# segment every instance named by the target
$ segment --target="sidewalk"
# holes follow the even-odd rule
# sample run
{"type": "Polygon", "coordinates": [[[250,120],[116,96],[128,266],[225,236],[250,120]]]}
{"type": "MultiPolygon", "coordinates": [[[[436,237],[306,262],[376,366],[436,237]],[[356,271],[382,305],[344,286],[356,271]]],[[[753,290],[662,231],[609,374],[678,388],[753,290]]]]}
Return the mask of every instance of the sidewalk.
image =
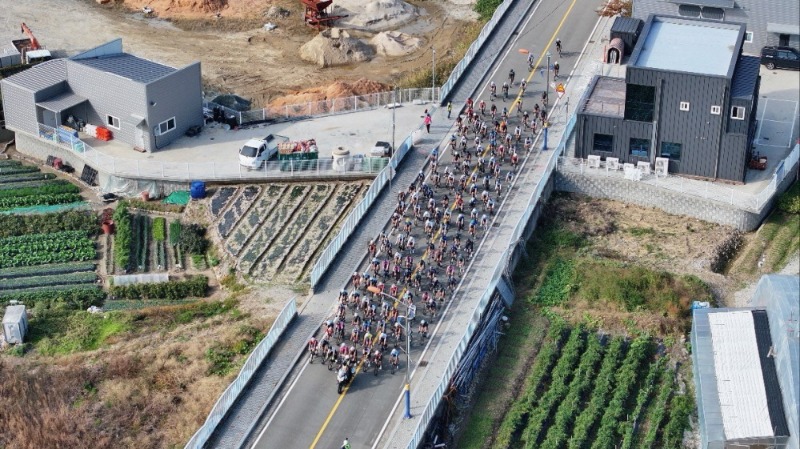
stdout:
{"type": "MultiPolygon", "coordinates": [[[[530,154],[493,224],[493,232],[481,243],[476,252],[481,255],[475,257],[454,300],[434,339],[421,360],[416,361],[411,383],[411,409],[412,419],[403,419],[403,406],[396,408],[381,438],[373,447],[389,449],[406,449],[415,435],[429,403],[442,383],[450,379],[443,379],[452,358],[459,348],[465,334],[478,310],[480,301],[489,285],[498,264],[508,262],[502,259],[510,245],[516,244],[511,239],[516,227],[540,183],[547,182],[552,171],[552,159],[559,157],[554,150],[563,135],[568,120],[567,104],[576,105],[593,75],[607,69],[601,61],[604,43],[614,18],[601,18],[589,41],[593,43],[586,47],[572,76],[566,84],[567,94],[557,102],[550,115],[549,142],[548,151],[535,151],[530,154]]],[[[534,145],[537,150],[543,146],[540,133],[534,145]]]]}

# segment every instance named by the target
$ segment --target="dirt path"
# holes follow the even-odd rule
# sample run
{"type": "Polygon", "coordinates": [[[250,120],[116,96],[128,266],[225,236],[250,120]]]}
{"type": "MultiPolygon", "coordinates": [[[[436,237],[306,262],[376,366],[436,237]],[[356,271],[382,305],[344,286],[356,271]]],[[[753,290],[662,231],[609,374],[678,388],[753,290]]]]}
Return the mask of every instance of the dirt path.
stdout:
{"type": "Polygon", "coordinates": [[[457,5],[441,1],[419,3],[420,17],[399,29],[423,39],[422,47],[412,54],[401,57],[379,57],[362,64],[323,69],[301,60],[298,55],[300,46],[311,39],[317,32],[302,23],[300,3],[292,0],[278,0],[255,7],[243,17],[224,17],[215,20],[210,13],[202,13],[191,19],[180,19],[180,28],[168,21],[157,18],[146,18],[140,13],[134,13],[120,6],[100,6],[93,0],[38,0],[34,2],[22,2],[15,0],[0,0],[0,7],[6,20],[0,23],[0,37],[20,38],[19,21],[29,25],[43,45],[59,56],[71,55],[117,38],[122,38],[125,51],[179,68],[199,59],[202,63],[206,89],[224,93],[234,93],[253,100],[255,105],[262,105],[282,94],[339,81],[353,81],[364,77],[383,83],[392,83],[402,76],[430,65],[430,46],[432,41],[437,49],[437,58],[452,51],[452,45],[464,31],[464,22],[458,19],[468,17],[469,5],[457,5]],[[273,4],[291,11],[286,18],[267,18],[263,13],[273,4]],[[262,25],[271,21],[279,26],[273,31],[266,31],[262,25]]]}

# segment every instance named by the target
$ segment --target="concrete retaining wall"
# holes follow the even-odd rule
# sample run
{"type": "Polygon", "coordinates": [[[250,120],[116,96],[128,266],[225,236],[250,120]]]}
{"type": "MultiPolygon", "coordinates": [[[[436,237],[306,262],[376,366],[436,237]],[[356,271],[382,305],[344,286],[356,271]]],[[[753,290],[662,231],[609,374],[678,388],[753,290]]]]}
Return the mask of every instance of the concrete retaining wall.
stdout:
{"type": "Polygon", "coordinates": [[[774,205],[775,197],[786,190],[796,178],[797,164],[789,172],[795,172],[794,176],[787,176],[779,186],[776,193],[771,200],[766,203],[759,213],[736,208],[735,206],[659,188],[655,186],[628,180],[587,176],[576,173],[556,171],[554,174],[556,190],[621,201],[647,207],[655,207],[671,214],[682,215],[730,226],[746,232],[756,229],[761,223],[774,205]]]}

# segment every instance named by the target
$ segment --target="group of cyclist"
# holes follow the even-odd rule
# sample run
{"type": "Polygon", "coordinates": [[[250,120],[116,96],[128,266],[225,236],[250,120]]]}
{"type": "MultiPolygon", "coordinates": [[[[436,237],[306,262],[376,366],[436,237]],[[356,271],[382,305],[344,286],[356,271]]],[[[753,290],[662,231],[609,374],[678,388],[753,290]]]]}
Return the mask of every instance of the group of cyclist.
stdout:
{"type": "MultiPolygon", "coordinates": [[[[404,344],[411,344],[418,305],[426,316],[417,323],[417,333],[423,340],[428,337],[429,321],[435,319],[457,287],[475,250],[476,241],[489,227],[503,191],[503,182],[511,184],[523,155],[532,150],[537,124],[545,124],[547,109],[536,104],[529,110],[523,110],[522,98],[527,87],[525,79],[518,82],[521,95],[512,108],[517,108],[514,118],[505,105],[499,113],[494,102],[497,85],[491,81],[489,101],[468,99],[455,119],[455,132],[446,146],[451,158],[443,158],[437,147],[430,153],[427,171],[420,171],[409,189],[399,192],[388,228],[367,244],[367,267],[353,273],[347,289],[340,292],[333,316],[323,324],[321,335],[310,339],[307,346],[311,362],[318,357],[332,370],[336,367],[337,378],[349,380],[359,364],[378,373],[387,355],[393,373],[399,366],[404,344]]],[[[502,87],[505,98],[516,79],[512,69],[502,87]]],[[[560,40],[556,40],[557,48],[560,54],[560,40]]]]}

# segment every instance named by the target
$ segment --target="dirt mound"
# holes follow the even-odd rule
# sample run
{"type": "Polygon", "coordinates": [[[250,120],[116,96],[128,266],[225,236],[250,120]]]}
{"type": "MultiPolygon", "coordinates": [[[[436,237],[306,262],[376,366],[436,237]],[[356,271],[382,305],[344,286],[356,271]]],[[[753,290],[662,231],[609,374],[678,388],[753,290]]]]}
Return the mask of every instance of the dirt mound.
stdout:
{"type": "Polygon", "coordinates": [[[402,56],[413,52],[419,48],[422,43],[421,39],[401,32],[393,31],[387,31],[376,34],[369,42],[375,48],[378,54],[388,56],[402,56]]]}
{"type": "Polygon", "coordinates": [[[159,17],[164,18],[194,18],[205,17],[211,14],[219,14],[226,17],[239,17],[252,16],[257,7],[252,0],[122,0],[124,6],[133,10],[140,11],[146,6],[152,9],[153,13],[159,17]]]}
{"type": "Polygon", "coordinates": [[[379,31],[395,29],[416,19],[419,15],[418,8],[402,0],[337,0],[335,13],[340,15],[342,9],[347,10],[343,12],[350,16],[338,22],[344,27],[362,30],[379,31]]]}
{"type": "Polygon", "coordinates": [[[329,99],[348,97],[380,92],[384,92],[390,90],[389,86],[363,78],[351,83],[338,81],[326,86],[322,86],[289,93],[288,95],[280,97],[270,102],[270,107],[281,107],[286,105],[303,104],[301,103],[321,101],[329,99]]]}
{"type": "Polygon", "coordinates": [[[359,39],[351,37],[346,31],[336,28],[332,28],[323,31],[316,36],[300,48],[300,55],[303,60],[317,64],[320,67],[326,67],[344,65],[353,63],[369,61],[374,55],[374,50],[368,45],[359,39]]]}

